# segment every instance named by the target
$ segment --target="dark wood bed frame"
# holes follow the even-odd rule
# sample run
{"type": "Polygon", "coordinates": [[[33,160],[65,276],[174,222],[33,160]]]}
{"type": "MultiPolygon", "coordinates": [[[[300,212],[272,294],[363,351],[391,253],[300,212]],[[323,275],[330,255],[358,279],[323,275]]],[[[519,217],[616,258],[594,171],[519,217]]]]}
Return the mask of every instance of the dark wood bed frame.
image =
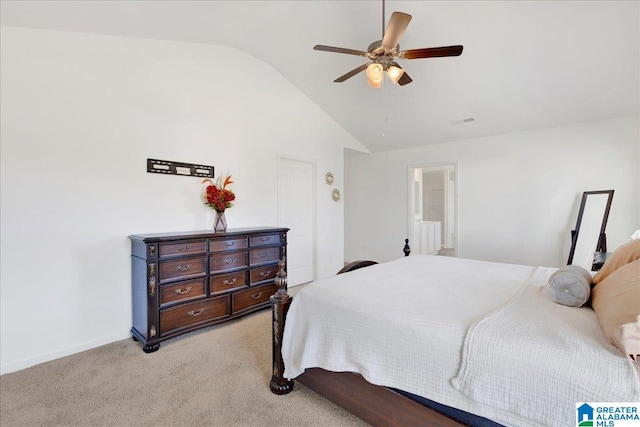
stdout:
{"type": "MultiPolygon", "coordinates": [[[[445,427],[462,426],[463,424],[433,409],[423,405],[391,389],[369,383],[360,375],[349,372],[333,372],[318,368],[310,368],[295,379],[302,384],[370,424],[374,426],[387,427],[445,427]]],[[[280,395],[287,394],[293,390],[294,381],[284,378],[284,364],[281,353],[281,343],[287,314],[292,298],[287,292],[287,280],[284,261],[280,261],[279,268],[275,281],[278,289],[271,299],[273,305],[272,318],[272,338],[273,374],[270,384],[271,392],[280,395]]],[[[377,264],[373,261],[356,261],[345,266],[338,274],[377,264]]],[[[403,252],[408,256],[410,249],[406,238],[403,252]]]]}

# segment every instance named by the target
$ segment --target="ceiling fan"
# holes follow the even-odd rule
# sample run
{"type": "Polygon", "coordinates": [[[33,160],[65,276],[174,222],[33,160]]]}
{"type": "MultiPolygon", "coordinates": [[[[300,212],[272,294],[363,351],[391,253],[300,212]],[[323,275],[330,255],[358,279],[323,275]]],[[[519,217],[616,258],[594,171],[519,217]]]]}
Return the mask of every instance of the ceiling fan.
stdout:
{"type": "Polygon", "coordinates": [[[368,83],[375,88],[381,87],[385,70],[391,82],[404,86],[414,81],[395,60],[400,59],[416,59],[437,57],[460,56],[463,50],[463,45],[413,49],[401,51],[398,43],[412,18],[409,14],[398,12],[393,12],[385,31],[384,25],[385,13],[385,4],[383,0],[382,5],[382,39],[371,43],[366,52],[358,50],[322,45],[313,46],[315,50],[347,54],[367,57],[370,61],[337,78],[334,82],[343,82],[366,69],[368,83]]]}

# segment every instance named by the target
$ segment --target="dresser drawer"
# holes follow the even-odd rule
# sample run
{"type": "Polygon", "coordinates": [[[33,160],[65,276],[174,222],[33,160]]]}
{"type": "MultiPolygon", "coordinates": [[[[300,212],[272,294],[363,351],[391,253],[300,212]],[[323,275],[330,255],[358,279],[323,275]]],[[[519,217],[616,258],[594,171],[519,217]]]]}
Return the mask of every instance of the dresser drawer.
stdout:
{"type": "Polygon", "coordinates": [[[280,247],[269,247],[271,248],[251,249],[250,252],[250,265],[257,265],[266,263],[271,262],[275,262],[279,261],[280,253],[280,247]]]}
{"type": "Polygon", "coordinates": [[[233,273],[223,274],[222,275],[210,276],[210,294],[214,294],[228,291],[240,288],[246,286],[246,270],[242,270],[233,273]]]}
{"type": "Polygon", "coordinates": [[[219,253],[210,255],[210,272],[221,272],[229,270],[235,270],[248,267],[247,262],[247,254],[246,251],[239,252],[219,253]]]}
{"type": "Polygon", "coordinates": [[[229,315],[228,296],[208,299],[183,304],[169,308],[160,311],[160,335],[163,336],[179,329],[220,318],[225,317],[229,315]]]}
{"type": "Polygon", "coordinates": [[[219,239],[213,239],[209,240],[209,248],[210,252],[216,252],[232,250],[247,249],[247,240],[246,236],[241,238],[219,239]]]}
{"type": "Polygon", "coordinates": [[[206,259],[205,255],[200,257],[183,258],[175,260],[160,262],[159,271],[159,282],[163,283],[188,278],[206,275],[206,259]]]}
{"type": "Polygon", "coordinates": [[[278,270],[278,264],[272,264],[266,266],[254,268],[250,270],[250,283],[252,284],[275,278],[278,270]]]}
{"type": "Polygon", "coordinates": [[[160,286],[160,306],[175,302],[188,300],[205,296],[205,279],[197,279],[195,280],[188,280],[169,285],[164,285],[160,286]]]}
{"type": "Polygon", "coordinates": [[[250,245],[251,247],[281,244],[282,242],[280,233],[276,233],[274,234],[267,234],[251,236],[249,237],[250,241],[250,245]]]}
{"type": "Polygon", "coordinates": [[[275,294],[277,287],[275,284],[268,284],[249,288],[249,289],[241,291],[232,294],[232,311],[234,314],[240,311],[246,310],[269,301],[270,297],[275,294]]]}
{"type": "Polygon", "coordinates": [[[159,243],[159,257],[161,258],[175,256],[199,254],[206,252],[206,240],[199,240],[195,241],[189,241],[166,243],[159,243]]]}

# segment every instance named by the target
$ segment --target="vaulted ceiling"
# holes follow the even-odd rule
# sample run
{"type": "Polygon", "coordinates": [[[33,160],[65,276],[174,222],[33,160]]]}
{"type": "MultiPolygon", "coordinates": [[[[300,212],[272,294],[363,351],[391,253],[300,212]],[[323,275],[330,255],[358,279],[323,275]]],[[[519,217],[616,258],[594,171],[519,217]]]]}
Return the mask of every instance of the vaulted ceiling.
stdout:
{"type": "Polygon", "coordinates": [[[268,63],[371,151],[376,152],[636,114],[640,114],[640,3],[636,1],[386,1],[386,22],[393,11],[409,13],[413,18],[400,42],[402,50],[462,44],[465,52],[459,57],[401,60],[400,64],[414,80],[407,86],[392,85],[387,79],[381,89],[370,88],[363,72],[342,83],[332,83],[335,78],[366,62],[363,57],[315,51],[311,47],[321,44],[364,50],[382,35],[382,1],[327,1],[8,1],[2,0],[0,14],[2,25],[139,37],[232,46],[268,63]]]}

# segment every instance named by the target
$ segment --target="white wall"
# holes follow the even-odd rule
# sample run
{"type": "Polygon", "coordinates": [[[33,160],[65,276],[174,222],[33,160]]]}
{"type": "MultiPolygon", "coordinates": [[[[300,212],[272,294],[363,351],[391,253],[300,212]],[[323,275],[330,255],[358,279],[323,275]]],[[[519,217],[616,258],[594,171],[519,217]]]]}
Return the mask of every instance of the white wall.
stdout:
{"type": "MultiPolygon", "coordinates": [[[[322,189],[326,171],[335,173],[337,188],[343,191],[343,148],[365,149],[269,65],[228,47],[3,27],[1,37],[1,371],[7,372],[126,337],[131,326],[130,234],[212,229],[213,214],[201,201],[201,179],[146,173],[146,158],[153,158],[214,165],[217,173],[232,172],[237,203],[226,215],[230,228],[278,225],[277,196],[277,160],[280,155],[317,162],[318,187],[322,189]]],[[[343,203],[334,203],[327,193],[317,199],[318,277],[334,274],[343,266],[343,203]]]]}
{"type": "Polygon", "coordinates": [[[529,131],[403,150],[347,157],[345,165],[345,256],[346,260],[367,259],[385,261],[400,257],[407,232],[407,197],[408,167],[447,161],[459,161],[459,238],[458,257],[531,265],[560,266],[566,264],[570,245],[570,231],[575,225],[582,191],[614,189],[615,193],[607,228],[609,251],[628,241],[632,231],[640,228],[640,193],[639,178],[640,128],[638,115],[602,121],[529,131]]]}

